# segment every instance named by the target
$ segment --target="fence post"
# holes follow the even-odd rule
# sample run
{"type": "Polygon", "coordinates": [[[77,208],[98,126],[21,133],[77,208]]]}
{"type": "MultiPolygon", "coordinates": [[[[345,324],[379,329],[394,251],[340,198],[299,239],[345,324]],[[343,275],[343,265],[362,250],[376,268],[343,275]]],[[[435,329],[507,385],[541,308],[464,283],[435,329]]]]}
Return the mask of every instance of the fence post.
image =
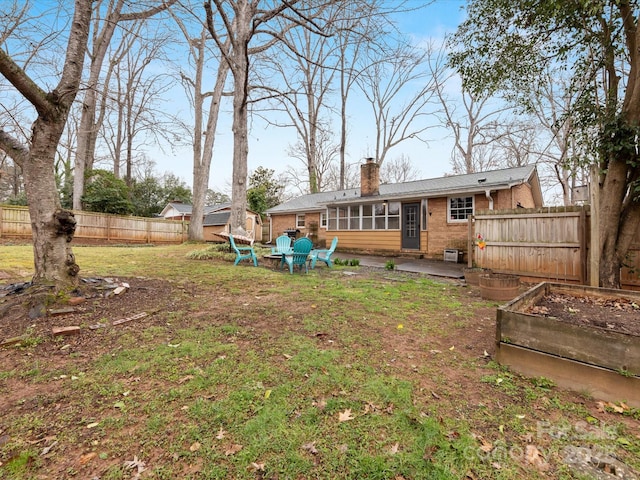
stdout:
{"type": "Polygon", "coordinates": [[[4,221],[4,211],[1,205],[0,206],[0,238],[2,238],[3,227],[4,221]]]}
{"type": "Polygon", "coordinates": [[[590,237],[589,241],[590,245],[589,259],[590,271],[590,286],[599,287],[599,266],[601,246],[600,243],[600,225],[599,202],[599,169],[598,165],[593,165],[590,170],[590,209],[591,213],[590,218],[590,237]]]}
{"type": "Polygon", "coordinates": [[[588,255],[587,251],[588,247],[586,221],[586,208],[584,205],[580,212],[578,230],[580,246],[580,271],[579,273],[581,285],[587,285],[587,265],[588,255]]]}

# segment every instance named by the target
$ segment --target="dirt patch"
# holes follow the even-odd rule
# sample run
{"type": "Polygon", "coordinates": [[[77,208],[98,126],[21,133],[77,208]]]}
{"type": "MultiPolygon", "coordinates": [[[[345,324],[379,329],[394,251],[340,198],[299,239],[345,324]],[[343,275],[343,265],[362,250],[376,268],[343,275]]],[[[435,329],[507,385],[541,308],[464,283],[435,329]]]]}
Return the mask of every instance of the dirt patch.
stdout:
{"type": "MultiPolygon", "coordinates": [[[[146,342],[161,341],[171,345],[174,325],[193,326],[204,324],[235,325],[244,327],[242,336],[229,333],[241,351],[245,342],[248,349],[255,349],[255,339],[277,339],[285,329],[311,338],[326,349],[336,348],[358,350],[358,345],[343,342],[331,329],[309,331],[301,320],[314,306],[310,298],[286,304],[288,319],[275,321],[270,313],[275,306],[281,308],[285,298],[260,284],[244,283],[240,298],[237,285],[218,284],[214,288],[188,281],[177,283],[158,279],[121,277],[100,280],[100,285],[88,285],[82,293],[83,302],[72,306],[67,299],[48,307],[50,311],[71,308],[67,312],[33,318],[32,302],[28,295],[21,293],[0,297],[0,309],[4,308],[5,315],[0,315],[0,340],[23,336],[23,342],[36,348],[0,348],[0,362],[7,373],[13,370],[55,372],[56,378],[31,383],[26,377],[12,376],[0,382],[0,441],[10,420],[30,412],[45,412],[50,422],[30,429],[28,440],[40,450],[55,444],[57,428],[87,424],[94,419],[84,410],[84,404],[98,410],[104,400],[97,396],[80,404],[66,385],[72,378],[63,379],[59,372],[78,375],[104,354],[122,348],[123,339],[144,349],[146,342]],[[77,334],[53,336],[54,328],[79,327],[77,334]],[[129,285],[122,293],[115,295],[113,285],[129,285]]],[[[409,332],[393,318],[365,325],[379,344],[379,351],[372,352],[371,363],[415,385],[412,401],[423,406],[426,416],[432,409],[444,418],[482,418],[473,427],[479,438],[490,438],[499,432],[494,420],[506,406],[549,421],[556,413],[546,395],[536,397],[516,396],[497,389],[495,380],[483,380],[482,376],[494,374],[495,370],[482,369],[494,356],[496,307],[481,300],[478,289],[461,286],[463,294],[455,293],[451,311],[420,310],[411,318],[416,334],[409,332]],[[438,317],[442,332],[419,331],[419,323],[426,314],[438,317]],[[461,308],[457,311],[454,302],[460,302],[461,308]]],[[[144,424],[147,418],[134,419],[132,411],[131,426],[106,431],[103,439],[86,427],[76,430],[80,433],[72,444],[67,442],[59,455],[40,454],[51,478],[67,478],[67,471],[78,471],[85,479],[97,475],[96,459],[87,455],[95,453],[97,441],[107,451],[130,427],[132,437],[137,435],[136,422],[144,424]]],[[[152,397],[168,387],[161,379],[141,377],[133,370],[116,380],[127,388],[135,389],[139,398],[152,397]]],[[[381,283],[406,281],[423,275],[360,267],[355,274],[360,278],[375,278],[381,283]]],[[[163,449],[149,447],[145,459],[149,464],[176,463],[163,449]]],[[[123,457],[130,461],[135,451],[103,461],[102,469],[120,464],[123,457]]],[[[562,399],[581,405],[586,401],[578,394],[562,392],[562,399]]],[[[529,442],[514,432],[507,440],[518,443],[529,442]]],[[[633,419],[621,418],[632,431],[638,431],[633,419]]],[[[284,351],[269,360],[275,362],[287,362],[284,351]]],[[[591,410],[593,417],[606,419],[608,414],[591,410]]],[[[323,269],[322,275],[347,275],[323,269]]],[[[185,412],[179,408],[174,415],[177,422],[185,412]]],[[[172,436],[170,428],[163,435],[172,436]]]]}
{"type": "Polygon", "coordinates": [[[525,313],[533,314],[556,318],[560,321],[576,325],[601,328],[633,335],[640,336],[640,304],[625,298],[605,298],[590,296],[577,296],[560,293],[553,293],[543,297],[538,303],[526,309],[525,313]]]}
{"type": "Polygon", "coordinates": [[[112,328],[129,323],[135,324],[135,318],[127,321],[133,317],[144,318],[144,326],[153,325],[155,313],[172,307],[175,303],[175,286],[161,280],[138,278],[107,278],[103,279],[90,279],[81,286],[79,291],[63,299],[52,299],[47,290],[29,289],[27,284],[12,284],[4,287],[3,294],[0,298],[0,343],[12,339],[24,338],[23,342],[43,342],[46,349],[46,340],[53,339],[55,330],[78,326],[79,330],[67,337],[76,345],[94,347],[91,332],[101,328],[112,328]],[[120,287],[123,289],[117,294],[113,293],[120,287]],[[7,290],[14,290],[18,291],[7,294],[7,290]]]}

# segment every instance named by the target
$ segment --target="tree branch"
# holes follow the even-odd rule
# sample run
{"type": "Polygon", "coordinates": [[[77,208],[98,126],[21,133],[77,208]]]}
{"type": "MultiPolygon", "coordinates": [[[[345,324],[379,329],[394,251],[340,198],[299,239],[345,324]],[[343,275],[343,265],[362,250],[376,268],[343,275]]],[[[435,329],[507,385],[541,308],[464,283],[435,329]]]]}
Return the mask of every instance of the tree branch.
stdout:
{"type": "Polygon", "coordinates": [[[8,156],[12,158],[15,163],[22,167],[23,163],[27,161],[29,156],[29,148],[10,135],[2,129],[0,129],[0,147],[8,156]]]}
{"type": "Polygon", "coordinates": [[[53,109],[47,98],[47,93],[40,88],[24,71],[24,70],[13,61],[4,50],[0,49],[0,72],[36,109],[41,116],[48,117],[53,114],[53,109]]]}

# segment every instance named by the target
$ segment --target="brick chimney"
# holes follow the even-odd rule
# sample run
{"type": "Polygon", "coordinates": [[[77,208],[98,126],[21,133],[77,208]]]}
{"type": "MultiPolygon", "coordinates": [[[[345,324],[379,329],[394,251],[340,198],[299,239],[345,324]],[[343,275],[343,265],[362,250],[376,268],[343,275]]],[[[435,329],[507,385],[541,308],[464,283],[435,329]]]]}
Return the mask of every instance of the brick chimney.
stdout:
{"type": "Polygon", "coordinates": [[[361,196],[364,197],[379,195],[380,178],[379,177],[379,165],[375,162],[373,158],[367,158],[366,163],[361,165],[361,196]]]}

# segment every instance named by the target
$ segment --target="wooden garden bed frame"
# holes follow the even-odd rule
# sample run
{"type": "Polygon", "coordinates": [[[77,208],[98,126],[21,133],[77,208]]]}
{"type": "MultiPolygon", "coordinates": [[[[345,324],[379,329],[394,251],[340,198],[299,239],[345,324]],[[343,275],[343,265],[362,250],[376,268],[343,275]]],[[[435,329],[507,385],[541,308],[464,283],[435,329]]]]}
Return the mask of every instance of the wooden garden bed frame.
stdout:
{"type": "Polygon", "coordinates": [[[496,357],[497,361],[526,376],[545,377],[554,381],[558,386],[585,393],[606,401],[624,401],[631,406],[640,408],[640,336],[595,327],[587,327],[560,321],[552,317],[526,313],[527,307],[534,305],[544,296],[550,293],[559,293],[578,296],[595,296],[603,298],[626,298],[640,304],[640,292],[604,289],[544,282],[538,285],[497,309],[496,344],[496,357]]]}

